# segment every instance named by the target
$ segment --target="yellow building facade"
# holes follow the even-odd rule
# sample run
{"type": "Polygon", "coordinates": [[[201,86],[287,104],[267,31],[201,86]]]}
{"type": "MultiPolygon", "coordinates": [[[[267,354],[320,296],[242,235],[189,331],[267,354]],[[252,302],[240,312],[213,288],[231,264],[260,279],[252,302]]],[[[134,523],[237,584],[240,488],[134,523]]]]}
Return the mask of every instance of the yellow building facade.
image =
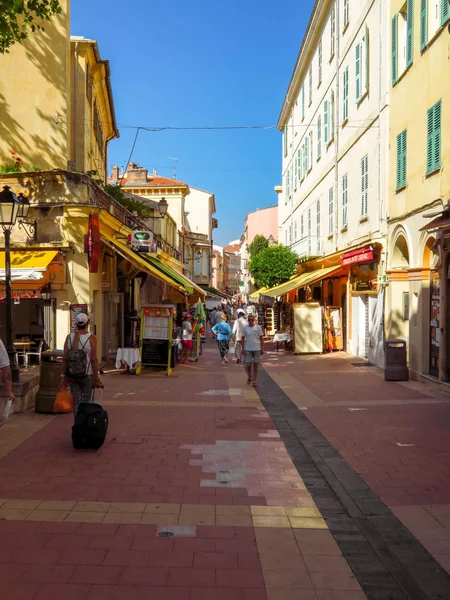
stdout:
{"type": "Polygon", "coordinates": [[[386,339],[400,338],[407,341],[409,350],[409,367],[413,376],[427,375],[448,381],[450,373],[447,363],[448,333],[447,303],[448,269],[447,248],[439,242],[438,228],[430,222],[430,216],[439,215],[450,197],[450,173],[446,167],[450,161],[450,137],[444,134],[450,130],[450,59],[447,27],[450,21],[450,6],[448,0],[392,0],[390,4],[391,36],[391,55],[390,66],[392,81],[390,96],[389,186],[388,208],[389,242],[387,264],[388,286],[385,311],[386,339]]]}
{"type": "Polygon", "coordinates": [[[45,25],[45,30],[36,32],[21,44],[15,44],[8,54],[0,55],[0,172],[7,170],[20,157],[23,171],[62,169],[82,171],[96,171],[102,179],[106,180],[107,164],[107,146],[110,140],[119,136],[116,125],[110,78],[109,62],[101,59],[96,41],[78,37],[70,38],[70,0],[61,0],[62,12],[45,25]]]}

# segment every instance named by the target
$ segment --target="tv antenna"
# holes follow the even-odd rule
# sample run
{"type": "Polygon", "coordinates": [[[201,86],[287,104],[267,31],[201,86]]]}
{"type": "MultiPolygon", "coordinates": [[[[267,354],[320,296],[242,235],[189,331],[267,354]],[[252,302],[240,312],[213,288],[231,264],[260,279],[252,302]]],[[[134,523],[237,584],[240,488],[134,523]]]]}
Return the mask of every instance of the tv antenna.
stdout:
{"type": "Polygon", "coordinates": [[[173,179],[176,180],[177,163],[179,159],[174,157],[168,157],[168,159],[174,161],[174,166],[173,179]]]}

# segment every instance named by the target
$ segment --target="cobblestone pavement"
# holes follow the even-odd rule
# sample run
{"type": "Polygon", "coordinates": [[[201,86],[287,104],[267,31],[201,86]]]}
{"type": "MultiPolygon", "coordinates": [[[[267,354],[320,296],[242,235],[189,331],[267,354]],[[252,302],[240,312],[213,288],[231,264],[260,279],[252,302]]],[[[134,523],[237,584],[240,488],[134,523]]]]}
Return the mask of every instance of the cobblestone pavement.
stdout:
{"type": "Polygon", "coordinates": [[[71,415],[46,416],[29,413],[15,416],[0,428],[0,567],[1,597],[10,600],[105,600],[139,599],[217,600],[352,600],[450,598],[450,578],[417,540],[436,543],[429,548],[445,569],[450,550],[449,447],[450,409],[446,395],[431,392],[426,385],[385,383],[377,370],[352,366],[353,360],[343,354],[309,359],[269,351],[257,390],[248,386],[240,365],[221,366],[216,347],[209,341],[199,362],[176,367],[171,378],[145,371],[139,378],[112,371],[104,376],[110,425],[106,444],[96,453],[72,451],[70,440],[71,415]]]}

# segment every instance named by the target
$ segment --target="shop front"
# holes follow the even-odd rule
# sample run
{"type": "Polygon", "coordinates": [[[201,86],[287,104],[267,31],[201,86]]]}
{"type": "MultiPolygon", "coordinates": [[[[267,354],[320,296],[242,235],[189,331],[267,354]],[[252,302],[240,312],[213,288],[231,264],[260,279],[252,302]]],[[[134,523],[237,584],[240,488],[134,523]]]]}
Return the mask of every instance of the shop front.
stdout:
{"type": "Polygon", "coordinates": [[[384,290],[378,287],[378,267],[380,256],[380,248],[374,245],[356,249],[343,255],[341,261],[342,266],[349,269],[350,308],[349,339],[348,347],[351,353],[381,367],[384,361],[384,290]]]}

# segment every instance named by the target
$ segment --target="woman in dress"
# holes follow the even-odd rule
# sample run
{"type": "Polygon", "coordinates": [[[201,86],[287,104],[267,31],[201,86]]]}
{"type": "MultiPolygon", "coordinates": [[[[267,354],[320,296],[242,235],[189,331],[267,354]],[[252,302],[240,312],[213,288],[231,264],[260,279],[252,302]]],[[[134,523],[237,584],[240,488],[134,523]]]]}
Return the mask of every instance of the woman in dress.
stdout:
{"type": "Polygon", "coordinates": [[[229,342],[232,332],[230,325],[227,322],[227,318],[223,313],[220,323],[216,324],[212,329],[213,332],[217,338],[218,345],[220,356],[222,360],[222,364],[228,363],[229,342]]]}

